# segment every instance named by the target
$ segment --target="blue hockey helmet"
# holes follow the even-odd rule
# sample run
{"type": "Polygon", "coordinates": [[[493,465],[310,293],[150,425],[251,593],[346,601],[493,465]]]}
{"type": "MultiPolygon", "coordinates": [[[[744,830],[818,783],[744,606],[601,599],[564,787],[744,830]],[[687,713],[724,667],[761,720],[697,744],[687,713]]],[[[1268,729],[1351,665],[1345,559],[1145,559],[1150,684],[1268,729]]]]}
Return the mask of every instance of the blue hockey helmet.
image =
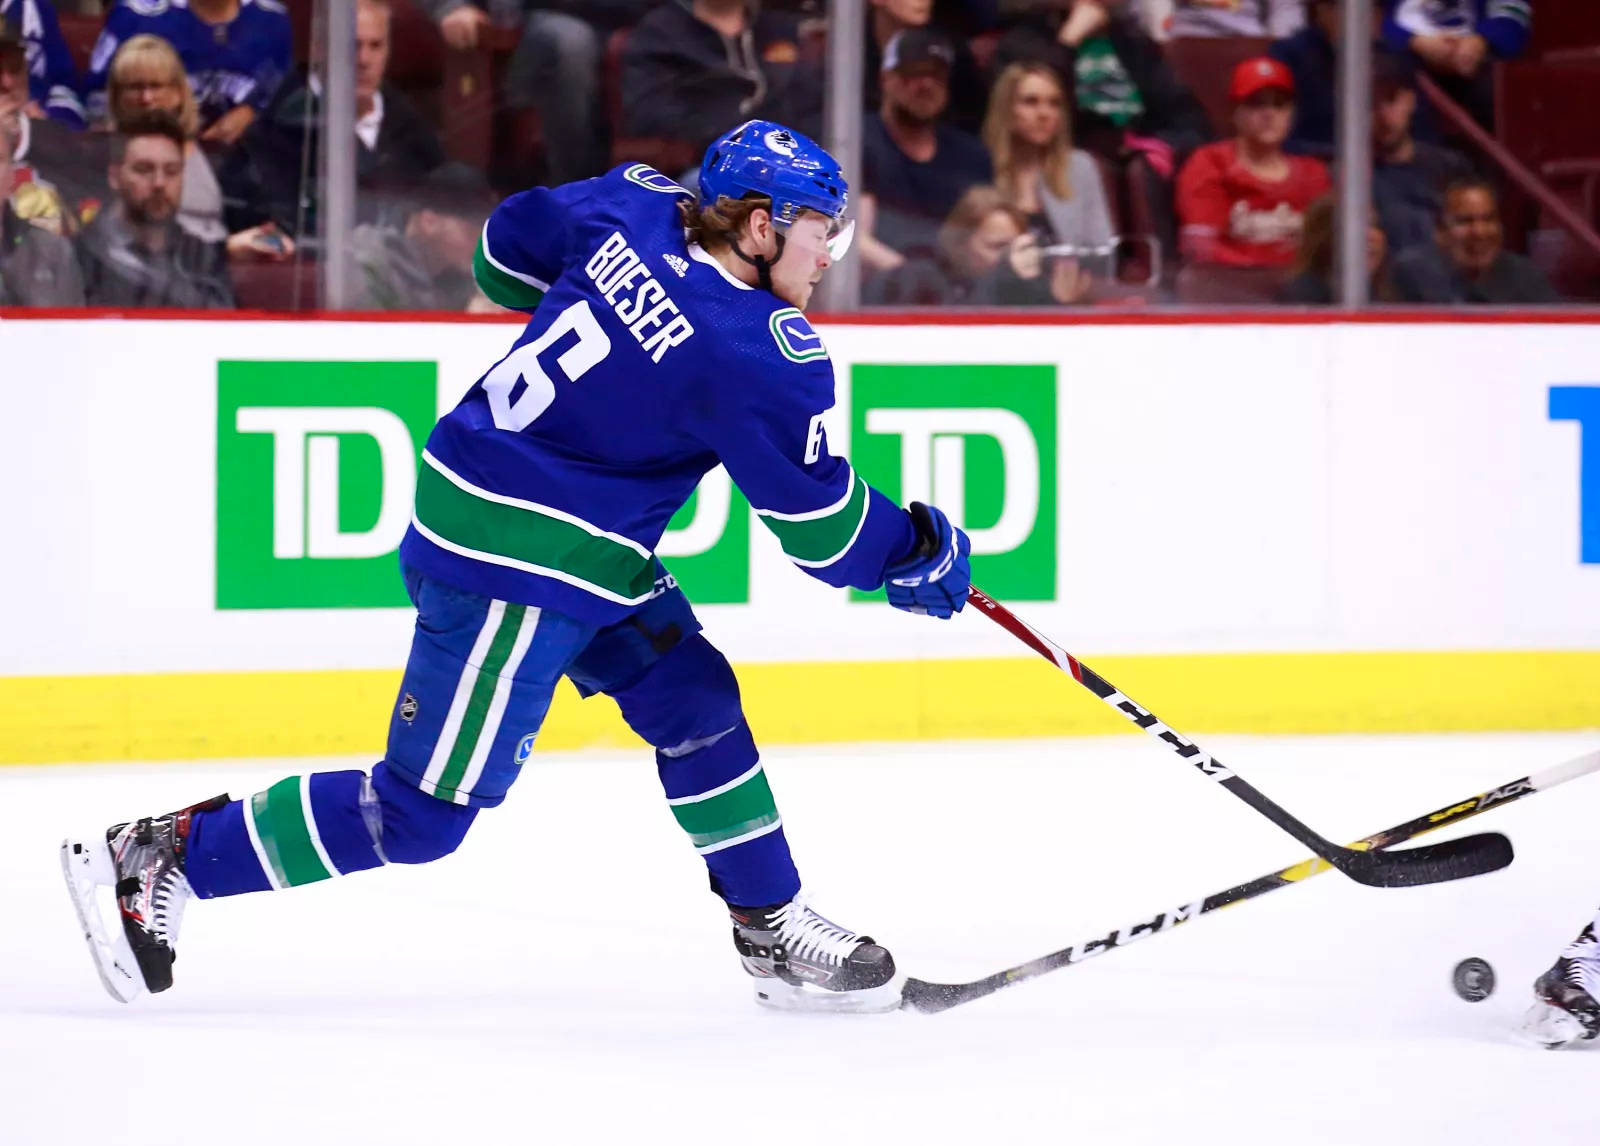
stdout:
{"type": "Polygon", "coordinates": [[[699,184],[701,201],[712,205],[723,195],[736,201],[754,193],[771,199],[773,221],[784,230],[805,210],[815,211],[830,220],[828,251],[835,260],[843,256],[853,235],[854,224],[846,219],[848,184],[839,165],[823,147],[804,135],[774,121],[753,119],[727,132],[708,147],[700,171],[699,184]]]}

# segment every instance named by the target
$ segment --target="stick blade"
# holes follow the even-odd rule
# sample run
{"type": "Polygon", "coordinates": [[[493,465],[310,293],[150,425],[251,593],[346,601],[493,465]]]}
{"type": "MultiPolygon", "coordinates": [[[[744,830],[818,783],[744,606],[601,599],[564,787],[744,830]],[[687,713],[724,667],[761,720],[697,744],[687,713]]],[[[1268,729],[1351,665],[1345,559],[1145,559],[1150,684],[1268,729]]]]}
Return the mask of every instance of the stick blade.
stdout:
{"type": "Polygon", "coordinates": [[[1514,860],[1514,850],[1508,837],[1500,833],[1482,833],[1434,844],[1397,850],[1384,850],[1356,853],[1355,858],[1335,864],[1343,874],[1367,886],[1388,888],[1419,886],[1468,878],[1505,868],[1514,860]]]}
{"type": "Polygon", "coordinates": [[[901,1008],[925,1014],[935,1014],[988,994],[995,990],[984,981],[967,984],[949,984],[933,983],[909,977],[905,981],[902,991],[901,1008]]]}

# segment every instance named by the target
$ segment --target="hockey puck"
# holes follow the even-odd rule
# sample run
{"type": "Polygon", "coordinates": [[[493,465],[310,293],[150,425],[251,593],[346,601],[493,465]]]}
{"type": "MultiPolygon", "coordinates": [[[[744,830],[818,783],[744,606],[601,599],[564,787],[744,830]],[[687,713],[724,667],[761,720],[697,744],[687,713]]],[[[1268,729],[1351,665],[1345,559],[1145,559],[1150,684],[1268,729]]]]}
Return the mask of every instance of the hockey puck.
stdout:
{"type": "Polygon", "coordinates": [[[1452,972],[1452,985],[1456,993],[1466,1002],[1479,1002],[1485,1000],[1493,993],[1496,983],[1495,973],[1491,965],[1482,958],[1470,957],[1457,964],[1452,972]]]}

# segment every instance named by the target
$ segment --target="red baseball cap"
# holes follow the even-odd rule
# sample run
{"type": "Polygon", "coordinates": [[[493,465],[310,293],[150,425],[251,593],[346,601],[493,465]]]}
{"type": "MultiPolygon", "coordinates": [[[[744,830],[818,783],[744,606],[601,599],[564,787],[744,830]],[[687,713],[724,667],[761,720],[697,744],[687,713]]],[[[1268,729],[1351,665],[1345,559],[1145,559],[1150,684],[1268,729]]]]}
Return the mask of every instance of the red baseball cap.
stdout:
{"type": "Polygon", "coordinates": [[[1292,74],[1286,65],[1272,57],[1260,56],[1245,60],[1237,65],[1233,73],[1230,88],[1230,98],[1235,103],[1243,102],[1263,90],[1278,89],[1294,96],[1295,88],[1292,74]]]}

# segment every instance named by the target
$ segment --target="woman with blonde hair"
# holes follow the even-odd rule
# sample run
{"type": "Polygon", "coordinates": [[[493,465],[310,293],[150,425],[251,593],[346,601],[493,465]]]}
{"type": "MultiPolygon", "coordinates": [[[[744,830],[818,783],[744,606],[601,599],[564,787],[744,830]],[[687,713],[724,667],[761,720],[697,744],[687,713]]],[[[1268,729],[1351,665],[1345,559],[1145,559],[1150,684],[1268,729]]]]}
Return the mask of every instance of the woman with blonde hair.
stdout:
{"type": "MultiPolygon", "coordinates": [[[[995,80],[981,136],[993,161],[996,185],[1009,202],[1027,215],[1031,229],[1047,244],[1103,250],[1112,243],[1111,222],[1098,167],[1092,156],[1072,146],[1064,88],[1055,71],[1042,62],[1020,61],[1008,65],[995,80]]],[[[1088,293],[1089,275],[1080,273],[1081,283],[1072,291],[1079,299],[1088,293]]]]}
{"type": "Polygon", "coordinates": [[[203,150],[198,145],[199,111],[186,70],[176,50],[165,39],[143,33],[127,40],[115,54],[107,77],[107,106],[112,132],[133,115],[151,110],[167,111],[176,118],[186,138],[185,159],[177,221],[185,231],[207,242],[226,242],[230,259],[287,259],[293,252],[293,242],[270,224],[229,234],[223,222],[222,189],[203,150]]]}

